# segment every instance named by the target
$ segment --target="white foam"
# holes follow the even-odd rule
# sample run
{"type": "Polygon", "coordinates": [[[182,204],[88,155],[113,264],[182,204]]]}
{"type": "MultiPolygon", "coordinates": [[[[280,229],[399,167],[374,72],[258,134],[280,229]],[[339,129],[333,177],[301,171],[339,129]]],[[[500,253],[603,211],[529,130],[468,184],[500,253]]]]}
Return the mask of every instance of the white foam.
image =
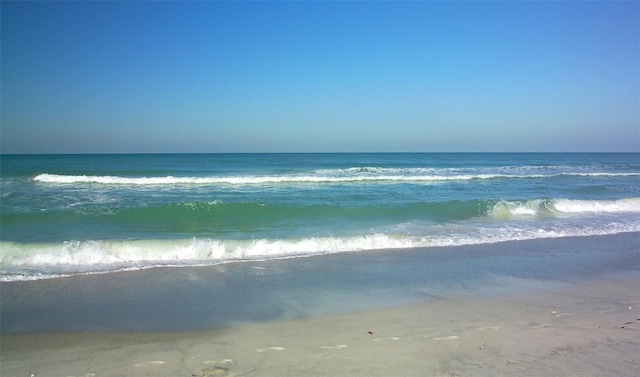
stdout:
{"type": "Polygon", "coordinates": [[[0,281],[33,280],[79,274],[141,269],[164,266],[186,266],[209,265],[239,261],[261,260],[300,257],[352,251],[485,244],[516,240],[613,234],[625,232],[640,232],[640,218],[625,218],[614,221],[576,221],[572,224],[548,222],[518,223],[487,223],[479,222],[459,224],[444,224],[419,227],[409,234],[375,233],[356,236],[332,237],[314,237],[294,239],[221,240],[206,238],[169,240],[74,241],[44,244],[24,244],[0,241],[0,281]]]}
{"type": "Polygon", "coordinates": [[[214,185],[218,184],[233,185],[248,185],[294,183],[337,183],[360,182],[422,182],[501,178],[501,175],[493,174],[469,174],[448,176],[444,175],[364,175],[342,176],[320,175],[294,175],[272,176],[232,176],[226,177],[222,176],[200,177],[175,177],[171,176],[159,177],[138,177],[58,175],[54,174],[40,174],[33,179],[38,182],[61,184],[75,184],[80,183],[91,184],[145,186],[158,185],[214,185]]]}
{"type": "Polygon", "coordinates": [[[599,214],[630,213],[640,213],[640,198],[627,198],[612,200],[584,200],[562,199],[546,199],[540,198],[523,201],[500,201],[489,208],[488,215],[493,218],[504,219],[518,217],[547,216],[551,216],[559,214],[599,214]]]}
{"type": "Polygon", "coordinates": [[[547,207],[547,201],[543,199],[532,199],[534,200],[520,201],[500,201],[496,203],[489,209],[488,214],[491,217],[504,219],[514,217],[518,217],[535,216],[541,214],[547,207]]]}
{"type": "Polygon", "coordinates": [[[561,199],[554,200],[553,204],[553,208],[559,212],[568,213],[617,213],[640,212],[640,198],[628,198],[612,200],[583,200],[561,199]]]}
{"type": "Polygon", "coordinates": [[[360,168],[316,170],[305,174],[269,175],[182,177],[167,176],[161,177],[132,177],[75,175],[41,174],[34,177],[35,182],[58,184],[76,184],[80,183],[89,184],[141,186],[176,185],[247,185],[297,183],[333,183],[366,182],[431,182],[526,178],[543,178],[564,175],[591,176],[640,176],[640,173],[574,172],[549,172],[545,174],[537,173],[533,174],[521,169],[515,172],[504,171],[500,169],[470,169],[400,168],[381,168],[369,167],[360,168]]]}

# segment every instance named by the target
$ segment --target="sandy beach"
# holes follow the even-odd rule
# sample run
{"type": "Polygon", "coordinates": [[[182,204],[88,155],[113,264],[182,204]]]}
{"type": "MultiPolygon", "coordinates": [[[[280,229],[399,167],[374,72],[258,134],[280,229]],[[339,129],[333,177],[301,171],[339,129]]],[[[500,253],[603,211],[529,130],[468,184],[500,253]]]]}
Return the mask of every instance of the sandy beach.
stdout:
{"type": "Polygon", "coordinates": [[[2,306],[1,373],[3,377],[50,376],[507,376],[640,376],[640,264],[637,232],[615,235],[522,241],[458,247],[355,253],[188,268],[168,268],[2,284],[2,306]]]}
{"type": "Polygon", "coordinates": [[[640,374],[640,275],[635,272],[623,272],[574,282],[552,283],[514,279],[506,285],[526,287],[526,294],[510,288],[501,294],[458,294],[426,302],[389,309],[238,326],[205,332],[173,333],[83,333],[2,336],[2,376],[11,376],[501,376],[636,376],[640,374]]]}

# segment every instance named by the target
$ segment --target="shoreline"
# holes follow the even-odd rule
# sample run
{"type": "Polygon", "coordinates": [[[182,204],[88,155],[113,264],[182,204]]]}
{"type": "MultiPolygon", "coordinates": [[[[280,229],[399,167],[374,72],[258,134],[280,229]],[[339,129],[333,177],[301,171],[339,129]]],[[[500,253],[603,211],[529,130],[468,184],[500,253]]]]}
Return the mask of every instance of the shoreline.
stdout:
{"type": "Polygon", "coordinates": [[[640,265],[639,232],[614,235],[506,242],[498,244],[365,253],[350,253],[220,266],[152,270],[41,281],[2,284],[0,373],[6,377],[41,376],[312,376],[492,376],[501,375],[533,377],[547,375],[640,376],[640,265]]]}
{"type": "Polygon", "coordinates": [[[314,257],[237,263],[202,267],[163,268],[99,275],[84,275],[65,278],[24,282],[0,283],[0,332],[5,335],[70,332],[149,332],[185,332],[227,328],[245,323],[257,323],[306,318],[390,308],[428,301],[459,293],[471,293],[477,295],[503,295],[535,288],[537,283],[546,284],[588,279],[610,273],[640,270],[640,232],[615,235],[515,241],[496,244],[333,254],[314,257]],[[515,285],[513,281],[529,282],[515,285]]]}
{"type": "MultiPolygon", "coordinates": [[[[339,257],[343,255],[363,255],[389,252],[436,251],[444,249],[463,249],[473,248],[499,247],[515,243],[526,243],[589,238],[596,238],[640,236],[640,231],[623,231],[613,233],[532,238],[517,240],[507,240],[483,243],[475,243],[455,245],[448,245],[426,246],[399,248],[368,249],[352,251],[327,252],[316,254],[311,253],[307,254],[304,253],[271,257],[257,257],[250,259],[231,259],[208,263],[206,262],[182,265],[178,264],[160,264],[141,267],[132,265],[118,269],[93,270],[84,272],[71,272],[53,273],[49,276],[33,278],[21,278],[13,280],[5,280],[0,276],[0,284],[6,285],[46,281],[54,281],[60,279],[70,279],[106,275],[133,274],[141,272],[165,269],[193,269],[212,268],[245,264],[251,264],[295,260],[303,258],[316,258],[339,257]]],[[[15,244],[11,241],[0,241],[9,244],[15,244]]],[[[184,240],[173,240],[179,242],[184,240]]]]}
{"type": "Polygon", "coordinates": [[[274,376],[278,375],[311,376],[347,375],[351,376],[392,375],[536,376],[547,375],[634,376],[640,373],[637,356],[640,352],[640,272],[628,271],[569,282],[531,285],[528,281],[512,281],[528,288],[526,293],[512,291],[498,295],[477,295],[472,292],[455,294],[425,302],[386,309],[244,325],[201,332],[167,333],[85,333],[11,335],[2,337],[2,376],[145,376],[274,376]]]}

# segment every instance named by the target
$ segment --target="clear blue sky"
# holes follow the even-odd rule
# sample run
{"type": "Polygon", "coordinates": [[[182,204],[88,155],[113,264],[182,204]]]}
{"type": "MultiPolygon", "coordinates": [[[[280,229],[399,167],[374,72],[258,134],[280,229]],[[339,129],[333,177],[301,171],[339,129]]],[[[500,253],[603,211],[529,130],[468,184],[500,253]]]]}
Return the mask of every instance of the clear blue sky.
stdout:
{"type": "Polygon", "coordinates": [[[1,2],[1,153],[238,152],[409,151],[640,151],[640,2],[86,2],[1,2]]]}

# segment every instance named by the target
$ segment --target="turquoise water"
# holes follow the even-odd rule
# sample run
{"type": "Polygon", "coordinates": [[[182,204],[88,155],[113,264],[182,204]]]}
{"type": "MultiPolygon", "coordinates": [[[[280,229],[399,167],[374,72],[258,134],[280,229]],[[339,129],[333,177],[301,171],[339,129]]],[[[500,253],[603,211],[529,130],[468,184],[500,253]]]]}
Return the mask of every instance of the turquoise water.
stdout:
{"type": "Polygon", "coordinates": [[[0,267],[3,281],[28,280],[164,266],[210,265],[235,261],[298,257],[342,252],[484,244],[516,240],[611,234],[640,231],[640,154],[163,154],[151,155],[2,155],[1,160],[1,246],[0,267]]]}

